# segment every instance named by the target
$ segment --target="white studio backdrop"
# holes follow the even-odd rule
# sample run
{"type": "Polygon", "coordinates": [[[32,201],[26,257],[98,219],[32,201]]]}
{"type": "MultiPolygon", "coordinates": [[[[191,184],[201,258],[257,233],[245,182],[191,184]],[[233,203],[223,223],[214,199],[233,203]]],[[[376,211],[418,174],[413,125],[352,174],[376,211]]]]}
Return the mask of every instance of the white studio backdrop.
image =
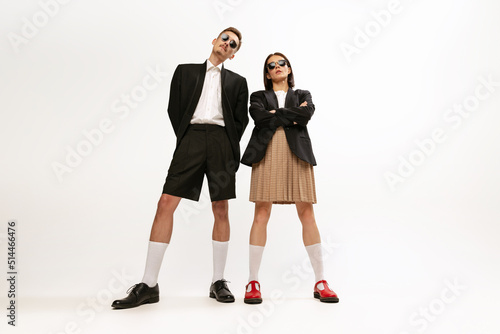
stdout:
{"type": "MultiPolygon", "coordinates": [[[[98,333],[118,320],[131,322],[138,313],[112,313],[108,305],[142,277],[151,224],[176,142],[166,111],[171,76],[179,63],[201,63],[210,55],[212,39],[227,26],[235,26],[243,32],[243,48],[225,66],[247,78],[250,92],[263,89],[262,68],[266,55],[278,51],[285,53],[293,65],[297,88],[310,90],[317,109],[308,126],[318,164],[315,168],[318,199],[316,218],[326,249],[326,275],[342,302],[335,306],[314,304],[308,311],[294,301],[311,297],[314,281],[301,240],[301,228],[294,206],[274,206],[260,276],[264,290],[281,289],[286,297],[279,311],[245,330],[234,320],[219,329],[203,316],[214,303],[188,310],[198,322],[181,312],[175,315],[186,327],[181,331],[173,318],[170,323],[178,332],[232,332],[264,333],[336,330],[340,333],[498,333],[495,300],[499,298],[499,207],[500,91],[500,4],[494,0],[261,1],[228,0],[146,1],[69,1],[65,0],[0,1],[0,186],[0,269],[7,275],[7,221],[17,221],[18,293],[18,327],[13,329],[2,314],[0,328],[25,333],[98,333]],[[328,322],[315,317],[327,311],[328,322]]],[[[206,183],[199,203],[184,200],[175,214],[174,233],[159,277],[163,299],[207,296],[212,272],[211,238],[212,216],[206,183]]],[[[230,201],[231,239],[226,274],[240,305],[248,275],[248,239],[254,207],[248,200],[251,169],[242,165],[237,175],[237,199],[230,201]]],[[[2,309],[7,302],[8,281],[0,280],[2,309]]],[[[131,333],[140,330],[157,331],[139,323],[128,326],[131,333]]],[[[244,150],[253,127],[251,121],[240,144],[244,150]]],[[[231,315],[234,319],[250,313],[237,307],[231,315]]],[[[138,308],[141,318],[148,311],[138,308]]]]}

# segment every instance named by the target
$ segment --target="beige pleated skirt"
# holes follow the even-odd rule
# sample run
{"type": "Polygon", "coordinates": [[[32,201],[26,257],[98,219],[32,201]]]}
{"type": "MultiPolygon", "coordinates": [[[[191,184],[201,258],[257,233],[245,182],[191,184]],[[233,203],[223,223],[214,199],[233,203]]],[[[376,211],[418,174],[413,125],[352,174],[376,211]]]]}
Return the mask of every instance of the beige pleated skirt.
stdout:
{"type": "Polygon", "coordinates": [[[253,202],[260,201],[271,202],[274,204],[291,204],[297,202],[317,203],[316,195],[314,173],[312,165],[300,159],[290,150],[283,127],[279,127],[272,138],[268,145],[265,157],[259,162],[252,165],[252,169],[250,193],[249,199],[253,202]]]}

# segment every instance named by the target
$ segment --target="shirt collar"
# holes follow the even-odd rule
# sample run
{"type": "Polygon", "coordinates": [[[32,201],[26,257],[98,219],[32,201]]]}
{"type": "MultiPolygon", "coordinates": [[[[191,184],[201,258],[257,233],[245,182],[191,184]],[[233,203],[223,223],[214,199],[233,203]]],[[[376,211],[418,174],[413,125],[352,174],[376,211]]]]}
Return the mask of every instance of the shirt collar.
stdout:
{"type": "Polygon", "coordinates": [[[207,71],[208,71],[213,68],[218,68],[219,71],[221,71],[222,67],[222,63],[216,66],[211,63],[210,60],[207,59],[207,71]]]}

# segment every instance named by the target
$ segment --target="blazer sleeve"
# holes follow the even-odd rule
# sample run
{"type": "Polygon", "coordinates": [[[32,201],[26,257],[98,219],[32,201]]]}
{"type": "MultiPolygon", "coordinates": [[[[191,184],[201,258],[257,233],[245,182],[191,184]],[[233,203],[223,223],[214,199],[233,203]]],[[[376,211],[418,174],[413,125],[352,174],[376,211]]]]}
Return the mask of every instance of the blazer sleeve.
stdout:
{"type": "Polygon", "coordinates": [[[234,114],[234,118],[236,129],[238,135],[238,139],[241,139],[245,129],[248,124],[249,120],[248,115],[248,88],[246,79],[243,78],[242,83],[239,90],[238,95],[237,101],[234,114]]]}
{"type": "Polygon", "coordinates": [[[306,126],[308,122],[311,118],[315,111],[315,107],[312,101],[311,92],[304,90],[302,90],[298,92],[299,94],[299,105],[303,103],[303,102],[307,102],[307,106],[299,107],[301,106],[294,107],[278,108],[276,111],[277,116],[284,120],[283,121],[284,125],[288,126],[293,125],[293,121],[300,125],[306,126]]]}
{"type": "Polygon", "coordinates": [[[257,128],[267,128],[274,129],[280,126],[284,125],[283,120],[278,117],[277,113],[270,113],[270,111],[266,109],[264,102],[265,101],[265,97],[262,91],[251,93],[250,100],[250,114],[257,128]]]}
{"type": "Polygon", "coordinates": [[[181,71],[180,66],[177,66],[171,81],[170,89],[170,93],[168,107],[168,113],[174,132],[177,134],[180,124],[182,118],[181,109],[181,71]]]}

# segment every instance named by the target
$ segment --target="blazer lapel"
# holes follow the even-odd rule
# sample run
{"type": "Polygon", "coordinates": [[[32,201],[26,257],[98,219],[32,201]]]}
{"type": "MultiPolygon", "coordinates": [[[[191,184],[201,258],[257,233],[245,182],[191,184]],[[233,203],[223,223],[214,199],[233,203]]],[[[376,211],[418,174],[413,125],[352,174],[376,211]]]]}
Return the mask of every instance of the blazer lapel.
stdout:
{"type": "Polygon", "coordinates": [[[230,104],[227,95],[227,86],[229,83],[227,79],[227,70],[225,70],[224,65],[225,64],[222,64],[221,73],[221,100],[223,112],[223,116],[225,120],[230,116],[227,115],[230,110],[228,110],[228,108],[230,109],[230,104]]]}
{"type": "Polygon", "coordinates": [[[194,113],[195,110],[201,95],[202,90],[205,76],[206,75],[207,61],[204,62],[204,63],[199,66],[198,72],[196,76],[196,82],[194,85],[195,88],[192,95],[188,109],[188,114],[190,118],[191,118],[194,113]]]}
{"type": "MultiPolygon", "coordinates": [[[[272,90],[265,90],[264,93],[267,101],[270,108],[277,109],[279,106],[277,98],[275,92],[272,90]]],[[[292,107],[297,106],[298,100],[297,102],[297,97],[293,89],[289,88],[285,99],[285,107],[292,107]]]]}
{"type": "Polygon", "coordinates": [[[221,87],[224,91],[226,81],[226,77],[227,71],[225,69],[224,64],[222,64],[221,73],[221,87]]]}
{"type": "Polygon", "coordinates": [[[294,94],[294,90],[290,88],[289,87],[285,100],[285,107],[294,107],[298,106],[298,103],[296,94],[294,94]]]}
{"type": "Polygon", "coordinates": [[[269,108],[273,108],[269,110],[278,108],[278,101],[275,92],[272,90],[265,90],[264,92],[266,99],[268,103],[269,108]]]}
{"type": "Polygon", "coordinates": [[[207,62],[206,61],[202,64],[199,64],[197,69],[195,68],[193,69],[196,79],[194,82],[190,80],[192,82],[186,82],[183,88],[187,92],[194,87],[193,94],[192,92],[191,98],[185,112],[178,130],[177,131],[177,138],[178,144],[183,136],[188,126],[193,115],[201,95],[202,90],[206,71],[207,62]]]}

